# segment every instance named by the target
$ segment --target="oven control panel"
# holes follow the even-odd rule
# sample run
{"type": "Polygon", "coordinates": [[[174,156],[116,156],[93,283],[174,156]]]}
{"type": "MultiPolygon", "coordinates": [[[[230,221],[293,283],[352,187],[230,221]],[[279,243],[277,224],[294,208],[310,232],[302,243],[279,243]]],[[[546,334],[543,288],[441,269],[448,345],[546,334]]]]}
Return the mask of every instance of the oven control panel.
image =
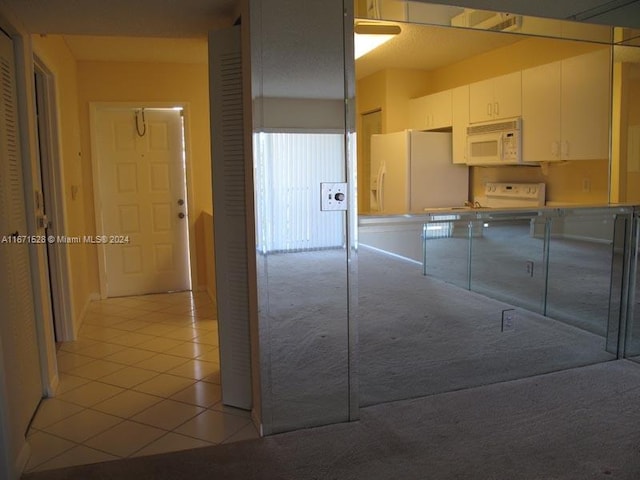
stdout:
{"type": "Polygon", "coordinates": [[[488,182],[485,186],[486,207],[541,207],[545,205],[545,183],[512,183],[488,182]]]}

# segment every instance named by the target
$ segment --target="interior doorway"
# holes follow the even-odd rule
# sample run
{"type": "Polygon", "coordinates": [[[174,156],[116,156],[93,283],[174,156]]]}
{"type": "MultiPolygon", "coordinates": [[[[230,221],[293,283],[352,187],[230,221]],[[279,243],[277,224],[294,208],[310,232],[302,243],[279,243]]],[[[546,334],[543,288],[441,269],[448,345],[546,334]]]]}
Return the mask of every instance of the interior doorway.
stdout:
{"type": "MultiPolygon", "coordinates": [[[[34,88],[37,123],[38,159],[37,165],[39,172],[35,172],[40,185],[36,193],[35,213],[38,220],[38,228],[43,229],[47,237],[64,235],[64,196],[62,174],[59,163],[54,76],[37,56],[34,60],[34,88]]],[[[69,277],[69,264],[67,246],[64,242],[48,242],[44,251],[43,271],[48,278],[48,291],[43,293],[50,302],[50,310],[53,323],[53,329],[56,342],[72,339],[71,302],[72,295],[69,277]]],[[[43,305],[49,305],[48,301],[43,301],[43,305]]]]}
{"type": "Polygon", "coordinates": [[[95,109],[92,122],[94,182],[97,236],[92,240],[98,245],[102,297],[115,297],[188,290],[192,289],[189,243],[189,232],[183,111],[181,107],[159,108],[104,105],[95,109]]]}
{"type": "Polygon", "coordinates": [[[378,109],[373,111],[368,112],[361,115],[361,131],[359,135],[360,153],[361,162],[359,162],[360,170],[358,173],[362,178],[361,185],[365,186],[359,197],[359,203],[358,207],[360,212],[367,212],[371,210],[371,205],[372,199],[370,195],[371,164],[370,155],[371,135],[382,133],[382,110],[378,109]]]}

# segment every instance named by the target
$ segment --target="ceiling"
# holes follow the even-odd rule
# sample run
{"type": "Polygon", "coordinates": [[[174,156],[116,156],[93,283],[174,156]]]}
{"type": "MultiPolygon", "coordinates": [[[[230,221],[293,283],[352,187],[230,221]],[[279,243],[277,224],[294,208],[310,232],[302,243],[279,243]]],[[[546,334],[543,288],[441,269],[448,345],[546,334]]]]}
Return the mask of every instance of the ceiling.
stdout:
{"type": "Polygon", "coordinates": [[[65,35],[64,40],[75,59],[79,61],[99,61],[181,63],[195,63],[206,64],[208,60],[208,43],[206,38],[128,37],[117,37],[78,35],[65,35]]]}
{"type": "MultiPolygon", "coordinates": [[[[21,0],[0,0],[0,5],[6,5],[24,25],[27,30],[33,33],[50,33],[84,35],[145,36],[158,37],[183,37],[206,36],[207,32],[217,27],[230,25],[238,15],[238,0],[21,0]]],[[[412,0],[418,2],[444,4],[562,19],[571,19],[633,27],[640,27],[640,0],[421,0],[412,0]]]]}
{"type": "Polygon", "coordinates": [[[208,59],[207,46],[207,35],[211,30],[232,25],[238,15],[237,0],[18,0],[0,0],[0,5],[6,5],[13,16],[27,31],[37,34],[62,34],[75,59],[82,61],[116,61],[190,63],[206,63],[208,59]]]}
{"type": "Polygon", "coordinates": [[[356,74],[358,79],[365,77],[378,71],[381,67],[388,68],[408,68],[422,70],[431,70],[462,61],[463,59],[511,44],[523,38],[517,35],[488,33],[475,30],[471,30],[431,27],[426,28],[422,25],[403,23],[401,25],[402,32],[384,45],[362,57],[356,61],[356,74]]]}
{"type": "Polygon", "coordinates": [[[444,4],[457,6],[515,13],[526,15],[551,18],[582,21],[627,27],[640,28],[640,0],[538,0],[534,1],[528,0],[413,0],[419,2],[444,4]]]}
{"type": "MultiPolygon", "coordinates": [[[[207,61],[207,35],[210,30],[232,25],[238,16],[238,0],[0,0],[0,7],[8,9],[27,31],[38,34],[62,34],[73,55],[80,61],[139,61],[203,63],[207,61]]],[[[508,35],[490,35],[481,43],[476,39],[477,32],[436,28],[422,29],[412,24],[402,24],[403,33],[381,48],[358,60],[357,75],[361,78],[382,68],[411,68],[429,70],[514,42],[519,37],[508,35]],[[467,39],[468,35],[474,35],[474,42],[467,39]]],[[[640,12],[633,14],[640,6],[640,0],[539,0],[535,2],[528,0],[431,0],[436,3],[488,9],[559,18],[574,18],[592,21],[604,18],[613,23],[625,23],[614,19],[615,14],[630,17],[636,24],[640,22],[640,12]]],[[[318,83],[318,95],[323,95],[323,67],[326,63],[317,58],[304,62],[310,51],[298,42],[303,36],[309,43],[313,43],[313,35],[307,31],[302,31],[293,23],[286,34],[279,31],[278,58],[273,59],[274,66],[283,61],[290,67],[293,59],[302,66],[299,78],[318,83]]],[[[308,14],[313,3],[306,3],[299,0],[283,0],[288,10],[303,9],[308,14]]],[[[290,95],[285,79],[279,79],[282,96],[290,95]]]]}
{"type": "Polygon", "coordinates": [[[237,16],[236,0],[38,0],[2,0],[2,4],[6,5],[29,32],[38,33],[84,35],[102,35],[140,37],[205,37],[211,29],[231,25],[237,16]]]}

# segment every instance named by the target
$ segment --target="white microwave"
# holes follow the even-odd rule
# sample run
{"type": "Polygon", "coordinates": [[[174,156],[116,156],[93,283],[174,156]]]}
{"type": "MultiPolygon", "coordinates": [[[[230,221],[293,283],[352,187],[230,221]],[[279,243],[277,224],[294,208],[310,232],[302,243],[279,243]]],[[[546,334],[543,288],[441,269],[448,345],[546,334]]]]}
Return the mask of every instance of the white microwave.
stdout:
{"type": "Polygon", "coordinates": [[[467,165],[510,165],[522,163],[521,148],[521,118],[516,118],[511,120],[473,125],[467,127],[467,165]]]}

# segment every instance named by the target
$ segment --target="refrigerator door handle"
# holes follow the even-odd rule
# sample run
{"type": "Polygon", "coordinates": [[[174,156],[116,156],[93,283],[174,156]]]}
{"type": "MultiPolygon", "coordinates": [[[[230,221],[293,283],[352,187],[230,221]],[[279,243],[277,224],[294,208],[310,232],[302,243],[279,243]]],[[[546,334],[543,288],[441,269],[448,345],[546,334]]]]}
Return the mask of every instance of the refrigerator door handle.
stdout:
{"type": "Polygon", "coordinates": [[[384,210],[384,197],[385,187],[384,182],[386,174],[386,168],[384,163],[379,166],[377,178],[378,200],[378,211],[382,213],[384,210]]]}

